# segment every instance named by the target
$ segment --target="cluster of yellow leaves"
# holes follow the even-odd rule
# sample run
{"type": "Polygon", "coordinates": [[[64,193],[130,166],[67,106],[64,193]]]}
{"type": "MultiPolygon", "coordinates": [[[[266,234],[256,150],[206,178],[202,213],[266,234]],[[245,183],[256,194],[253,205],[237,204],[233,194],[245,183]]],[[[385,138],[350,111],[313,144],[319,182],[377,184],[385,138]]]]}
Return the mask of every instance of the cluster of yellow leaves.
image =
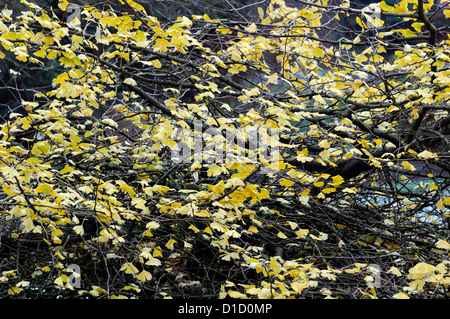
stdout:
{"type": "MultiPolygon", "coordinates": [[[[222,287],[222,291],[221,298],[228,296],[232,298],[239,298],[278,299],[295,298],[296,295],[301,295],[303,291],[309,288],[317,288],[319,278],[330,280],[336,280],[336,274],[341,272],[330,269],[321,270],[314,267],[313,264],[302,264],[299,260],[289,261],[285,261],[279,258],[271,257],[268,261],[263,261],[253,258],[248,258],[246,261],[250,268],[255,269],[256,273],[261,273],[267,279],[262,281],[260,286],[240,284],[244,291],[243,293],[239,292],[240,289],[233,283],[229,282],[222,287]]],[[[329,289],[323,288],[319,292],[326,298],[330,298],[331,292],[329,289]]]]}
{"type": "MultiPolygon", "coordinates": [[[[393,297],[395,298],[407,299],[410,297],[407,295],[413,295],[423,293],[427,285],[439,290],[447,289],[450,284],[450,275],[448,269],[448,262],[449,261],[445,260],[435,266],[424,262],[420,262],[410,269],[407,278],[410,281],[408,286],[403,288],[404,292],[400,292],[393,297]]],[[[447,250],[450,248],[448,242],[445,246],[447,250]]],[[[438,247],[442,246],[442,244],[437,244],[438,247]]]]}
{"type": "MultiPolygon", "coordinates": [[[[81,13],[83,18],[98,26],[93,40],[82,36],[46,14],[23,13],[21,24],[10,25],[11,13],[7,8],[1,12],[0,45],[19,61],[42,65],[54,60],[64,70],[52,80],[53,88],[44,96],[51,101],[43,107],[37,102],[23,102],[28,116],[12,115],[9,122],[1,126],[0,165],[2,192],[14,203],[4,213],[8,221],[19,220],[23,234],[44,234],[60,270],[71,254],[63,248],[63,229],[71,229],[78,235],[84,235],[82,216],[94,211],[90,217],[102,225],[94,241],[108,248],[107,259],[120,260],[120,271],[141,283],[153,282],[156,267],[163,267],[169,273],[176,272],[176,263],[182,256],[178,250],[190,250],[192,238],[159,238],[162,223],[151,213],[148,203],[154,201],[159,214],[170,221],[187,219],[189,233],[203,236],[220,252],[222,261],[242,262],[265,279],[258,285],[237,285],[231,281],[223,286],[221,297],[290,298],[318,287],[320,280],[336,280],[337,275],[359,273],[366,266],[356,265],[352,270],[318,269],[313,263],[270,257],[252,254],[234,242],[244,234],[256,235],[265,225],[259,215],[276,215],[295,235],[276,229],[277,238],[316,242],[328,240],[327,233],[315,233],[286,219],[280,212],[262,207],[258,212],[250,207],[277,195],[296,195],[305,207],[310,200],[324,200],[330,194],[339,191],[354,194],[359,190],[348,185],[340,175],[310,174],[295,169],[286,162],[281,150],[297,148],[295,159],[303,164],[315,160],[323,166],[335,166],[338,160],[366,155],[374,167],[392,166],[408,172],[416,171],[413,160],[436,160],[438,155],[426,150],[419,153],[405,150],[391,160],[373,157],[369,151],[390,143],[380,138],[392,132],[393,124],[380,122],[374,128],[377,138],[370,137],[358,128],[374,126],[374,119],[401,110],[411,115],[411,121],[418,118],[421,105],[448,99],[448,89],[436,95],[425,84],[431,80],[431,55],[437,55],[436,67],[443,68],[450,60],[445,49],[420,46],[407,46],[389,59],[383,41],[362,51],[351,49],[361,41],[359,37],[341,47],[350,52],[348,61],[336,66],[332,63],[336,53],[317,38],[314,29],[321,25],[321,7],[298,9],[287,7],[283,1],[271,1],[266,11],[258,9],[260,21],[241,28],[228,26],[207,16],[180,17],[170,25],[163,25],[156,18],[148,16],[138,20],[130,15],[84,7],[81,13]],[[111,118],[94,119],[94,109],[111,104],[117,93],[112,88],[120,81],[131,89],[139,86],[143,79],[131,74],[121,80],[116,73],[115,61],[138,62],[156,72],[166,64],[182,63],[191,47],[205,54],[203,64],[187,63],[196,73],[189,76],[198,92],[192,103],[182,104],[179,88],[167,88],[164,93],[174,93],[162,103],[174,116],[157,116],[151,121],[144,117],[140,118],[121,104],[112,103],[111,109],[132,120],[142,133],[135,145],[129,146],[106,134],[107,130],[119,130],[119,124],[111,118]],[[195,150],[195,136],[180,134],[179,127],[190,128],[186,121],[198,118],[205,119],[204,123],[222,130],[239,127],[236,138],[247,142],[255,132],[268,145],[277,150],[266,156],[258,149],[251,150],[254,154],[244,154],[244,146],[230,149],[224,136],[211,134],[202,138],[208,152],[192,155],[193,163],[189,168],[192,174],[206,167],[206,177],[218,179],[215,184],[203,184],[202,190],[186,190],[148,182],[147,171],[164,171],[158,153],[163,147],[174,148],[180,139],[191,150],[195,150]],[[346,138],[331,131],[325,134],[313,121],[333,112],[332,102],[349,100],[356,105],[375,102],[389,88],[403,85],[392,80],[374,87],[367,76],[378,69],[384,72],[395,70],[405,72],[411,81],[423,87],[405,90],[394,104],[358,113],[357,119],[342,118],[333,130],[348,133],[346,138]],[[159,241],[158,245],[141,245],[133,258],[125,258],[117,252],[126,244],[123,226],[130,220],[146,223],[142,238],[159,241]],[[215,25],[218,33],[225,35],[235,32],[236,36],[216,53],[202,45],[191,30],[194,23],[199,21],[215,25]],[[237,103],[257,105],[234,119],[209,115],[209,103],[224,92],[236,97],[237,103]],[[319,150],[315,155],[299,144],[287,145],[271,137],[270,130],[301,133],[293,123],[308,119],[308,131],[303,136],[316,139],[319,150]],[[249,88],[221,87],[214,81],[247,72],[250,66],[259,67],[265,74],[264,81],[249,88]],[[138,185],[119,179],[110,179],[100,173],[105,166],[117,169],[128,160],[133,162],[133,169],[144,170],[138,185]],[[277,193],[248,181],[248,177],[262,167],[276,181],[283,191],[277,193]],[[12,140],[12,135],[35,127],[38,132],[29,151],[12,140]],[[300,94],[307,88],[319,88],[328,94],[313,94],[308,106],[300,94]],[[276,74],[264,62],[267,53],[273,54],[281,69],[276,74]],[[82,48],[98,49],[99,44],[108,47],[96,58],[82,48]],[[227,151],[228,160],[203,164],[204,160],[213,159],[227,151]],[[287,97],[275,103],[271,97],[277,88],[287,97]],[[67,119],[71,117],[88,118],[84,124],[74,125],[67,119]],[[44,31],[35,32],[28,21],[36,21],[44,31]],[[261,24],[270,27],[269,36],[260,35],[261,24]],[[311,199],[309,188],[320,189],[317,198],[311,199]],[[56,157],[69,159],[54,167],[56,157]],[[62,38],[70,38],[70,45],[61,45],[62,38]],[[152,60],[145,60],[143,52],[153,55],[152,60]],[[166,196],[170,190],[177,192],[178,197],[166,196]],[[312,79],[305,86],[305,73],[312,79]],[[82,163],[95,163],[94,167],[85,167],[82,163]],[[296,193],[299,184],[305,189],[296,193]]],[[[409,270],[410,286],[394,297],[406,297],[408,293],[423,292],[426,284],[449,285],[446,262],[435,266],[421,263],[409,270]]],[[[392,7],[381,1],[381,10],[397,13],[413,13],[410,8],[414,1],[404,0],[392,7]]],[[[415,23],[412,28],[377,34],[379,38],[391,36],[415,37],[423,25],[415,23]]],[[[356,19],[361,28],[382,27],[383,21],[366,17],[366,21],[356,19]]],[[[56,287],[73,289],[65,272],[54,279],[56,287]]],[[[30,282],[21,281],[7,291],[10,295],[19,294],[30,282]]],[[[79,291],[96,297],[107,292],[103,287],[93,286],[91,290],[79,291]]],[[[131,0],[120,0],[135,11],[144,13],[144,7],[131,0]]],[[[449,85],[447,72],[436,74],[436,82],[449,85]]],[[[444,212],[450,199],[443,195],[436,204],[444,212]]],[[[6,282],[16,274],[6,271],[0,279],[6,282]]],[[[124,102],[137,97],[128,91],[123,94],[124,102]]],[[[448,242],[439,241],[436,248],[449,249],[448,242]]],[[[61,0],[58,6],[65,11],[70,2],[61,0]]],[[[231,111],[230,104],[218,102],[221,109],[231,111]]],[[[122,290],[140,292],[139,288],[129,285],[122,290]]],[[[324,287],[319,292],[329,298],[331,291],[324,287]]],[[[439,191],[437,184],[430,184],[430,190],[439,191]]],[[[391,269],[390,274],[399,275],[399,270],[391,269]]],[[[25,2],[31,8],[39,10],[38,6],[25,2]]],[[[45,265],[39,272],[49,271],[45,265]]],[[[174,221],[172,231],[178,231],[174,221]]]]}

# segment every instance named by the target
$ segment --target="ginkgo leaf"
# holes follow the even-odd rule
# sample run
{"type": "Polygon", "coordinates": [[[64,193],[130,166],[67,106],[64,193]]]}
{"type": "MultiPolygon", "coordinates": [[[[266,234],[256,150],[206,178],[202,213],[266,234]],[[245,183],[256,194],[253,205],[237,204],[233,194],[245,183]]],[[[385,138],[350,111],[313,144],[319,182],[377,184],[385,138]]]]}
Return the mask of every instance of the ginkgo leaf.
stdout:
{"type": "Polygon", "coordinates": [[[332,185],[335,186],[341,185],[344,181],[343,177],[339,175],[335,176],[333,176],[332,179],[332,185]]]}
{"type": "Polygon", "coordinates": [[[130,78],[126,78],[124,81],[124,83],[132,86],[136,86],[137,84],[137,83],[134,79],[130,78]]]}
{"type": "Polygon", "coordinates": [[[174,249],[174,244],[177,242],[173,239],[170,239],[166,244],[165,246],[169,249],[172,250],[174,249]]]}
{"type": "Polygon", "coordinates": [[[403,163],[402,161],[402,166],[407,170],[414,171],[416,170],[414,166],[410,163],[406,161],[404,161],[403,163]]]}
{"type": "Polygon", "coordinates": [[[326,149],[330,148],[331,144],[330,141],[326,140],[321,140],[318,145],[319,145],[319,147],[326,149]]]}
{"type": "Polygon", "coordinates": [[[187,228],[192,230],[196,233],[200,232],[199,231],[199,229],[192,224],[187,228]]]}
{"type": "Polygon", "coordinates": [[[61,10],[66,11],[66,9],[69,4],[70,3],[66,0],[60,0],[58,4],[58,6],[61,10]]]}
{"type": "Polygon", "coordinates": [[[287,222],[291,229],[293,230],[297,228],[298,226],[298,224],[294,222],[290,221],[287,222]]]}
{"type": "Polygon", "coordinates": [[[213,177],[221,174],[226,172],[227,171],[226,168],[223,167],[217,164],[211,164],[208,170],[207,171],[207,175],[211,177],[213,177]]]}
{"type": "Polygon", "coordinates": [[[71,172],[75,170],[75,169],[67,165],[65,165],[65,167],[59,172],[62,174],[70,173],[71,172]]]}
{"type": "Polygon", "coordinates": [[[417,155],[419,158],[426,159],[434,158],[435,156],[436,155],[431,152],[427,150],[425,150],[423,151],[417,155]]]}
{"type": "Polygon", "coordinates": [[[45,195],[47,195],[51,194],[53,190],[51,186],[48,184],[41,184],[36,188],[36,192],[41,193],[45,195]]]}
{"type": "Polygon", "coordinates": [[[115,183],[119,185],[119,189],[124,191],[128,193],[130,197],[134,197],[134,196],[136,193],[134,189],[125,182],[121,180],[119,180],[115,183]]]}
{"type": "Polygon", "coordinates": [[[435,246],[438,248],[448,250],[450,249],[450,245],[447,241],[443,240],[440,240],[436,242],[435,246]]]}
{"type": "Polygon", "coordinates": [[[135,206],[137,208],[144,210],[147,208],[147,203],[145,199],[141,198],[134,197],[131,202],[131,204],[135,206]]]}
{"type": "Polygon", "coordinates": [[[111,127],[117,128],[118,126],[118,124],[113,120],[109,118],[104,118],[106,119],[102,119],[101,123],[102,123],[111,127]]]}
{"type": "Polygon", "coordinates": [[[57,278],[56,278],[54,282],[56,282],[54,283],[60,287],[64,287],[65,283],[68,279],[67,275],[62,275],[57,278]]]}
{"type": "Polygon", "coordinates": [[[137,278],[138,280],[143,282],[148,281],[152,279],[152,274],[149,272],[145,270],[141,271],[137,276],[137,278]]]}
{"type": "Polygon", "coordinates": [[[256,24],[254,23],[253,23],[244,29],[248,32],[256,32],[257,28],[256,24]]]}
{"type": "Polygon", "coordinates": [[[399,293],[393,295],[393,298],[396,299],[410,299],[410,297],[408,296],[409,295],[403,292],[399,292],[399,293]]]}
{"type": "Polygon", "coordinates": [[[158,222],[152,221],[146,224],[146,226],[147,229],[156,229],[160,227],[160,224],[158,222]]]}
{"type": "Polygon", "coordinates": [[[80,235],[84,235],[84,227],[81,225],[76,225],[78,226],[74,226],[73,229],[74,230],[76,234],[80,235]]]}
{"type": "Polygon", "coordinates": [[[444,199],[442,198],[440,198],[438,202],[437,201],[436,206],[440,209],[438,210],[445,211],[446,209],[446,208],[444,204],[444,199]]]}
{"type": "Polygon", "coordinates": [[[24,228],[24,232],[28,232],[34,229],[34,224],[33,220],[29,215],[22,220],[22,224],[24,228]]]}
{"type": "Polygon", "coordinates": [[[282,239],[287,239],[287,237],[284,233],[280,231],[279,233],[278,231],[277,237],[281,238],[282,239]]]}
{"type": "Polygon", "coordinates": [[[450,18],[450,10],[444,10],[443,13],[444,14],[446,18],[450,18]]]}
{"type": "Polygon", "coordinates": [[[8,289],[8,293],[9,295],[13,295],[20,294],[22,290],[21,288],[15,287],[10,287],[12,288],[8,289]]]}
{"type": "Polygon", "coordinates": [[[270,84],[276,84],[278,80],[278,75],[279,74],[275,73],[273,74],[267,79],[267,83],[270,84]]]}
{"type": "Polygon", "coordinates": [[[320,157],[325,160],[328,160],[330,156],[330,154],[329,150],[325,149],[326,150],[321,151],[319,154],[320,157]]]}
{"type": "Polygon", "coordinates": [[[165,52],[167,51],[169,46],[171,46],[171,43],[165,39],[163,38],[158,38],[155,42],[153,49],[155,49],[155,51],[160,51],[165,52]]]}
{"type": "Polygon", "coordinates": [[[21,281],[17,283],[16,286],[17,287],[26,287],[31,283],[28,281],[21,281]]]}
{"type": "Polygon", "coordinates": [[[425,262],[418,262],[420,263],[416,264],[413,268],[409,269],[409,273],[408,278],[412,279],[416,279],[425,277],[429,275],[435,271],[436,267],[432,265],[425,262]]]}
{"type": "Polygon", "coordinates": [[[237,291],[230,290],[229,289],[228,294],[231,298],[242,299],[247,299],[247,295],[244,294],[237,291]]]}
{"type": "Polygon", "coordinates": [[[18,188],[14,185],[9,185],[5,187],[4,186],[3,190],[7,195],[12,196],[13,196],[19,193],[20,192],[18,188]]]}
{"type": "Polygon", "coordinates": [[[324,241],[328,239],[328,234],[320,232],[318,237],[312,234],[310,234],[310,236],[313,240],[324,241]]]}
{"type": "Polygon", "coordinates": [[[153,258],[149,258],[149,260],[145,262],[145,265],[152,266],[161,266],[162,264],[162,263],[159,259],[155,258],[151,257],[153,258]]]}
{"type": "Polygon", "coordinates": [[[309,234],[309,230],[307,229],[301,229],[297,231],[294,233],[298,236],[296,237],[302,239],[304,238],[309,234]]]}
{"type": "Polygon", "coordinates": [[[284,180],[280,181],[280,185],[285,187],[289,187],[295,184],[295,183],[296,182],[292,181],[286,179],[282,179],[284,180]]]}
{"type": "Polygon", "coordinates": [[[387,273],[391,273],[397,276],[401,276],[402,274],[399,270],[399,269],[393,266],[387,271],[387,273]]]}
{"type": "Polygon", "coordinates": [[[129,262],[127,262],[123,264],[120,270],[123,271],[127,274],[132,274],[134,275],[138,273],[138,269],[131,263],[129,262]]]}

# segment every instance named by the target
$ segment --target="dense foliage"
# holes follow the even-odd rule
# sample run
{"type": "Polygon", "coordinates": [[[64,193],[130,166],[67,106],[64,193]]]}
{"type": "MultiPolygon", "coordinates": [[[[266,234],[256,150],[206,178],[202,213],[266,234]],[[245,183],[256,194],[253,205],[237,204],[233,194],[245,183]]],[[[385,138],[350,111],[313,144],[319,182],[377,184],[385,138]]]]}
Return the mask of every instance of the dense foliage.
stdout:
{"type": "Polygon", "coordinates": [[[0,56],[11,79],[1,89],[13,97],[0,127],[0,296],[14,298],[405,298],[446,298],[450,284],[449,231],[450,40],[449,36],[450,8],[447,4],[420,0],[384,1],[363,7],[341,0],[296,0],[289,6],[282,0],[262,1],[237,7],[238,2],[221,2],[212,14],[201,14],[169,15],[169,7],[145,7],[136,0],[98,1],[98,5],[61,1],[52,8],[21,0],[27,9],[15,13],[6,6],[0,14],[0,56]],[[47,85],[32,85],[36,75],[49,77],[47,85]]]}

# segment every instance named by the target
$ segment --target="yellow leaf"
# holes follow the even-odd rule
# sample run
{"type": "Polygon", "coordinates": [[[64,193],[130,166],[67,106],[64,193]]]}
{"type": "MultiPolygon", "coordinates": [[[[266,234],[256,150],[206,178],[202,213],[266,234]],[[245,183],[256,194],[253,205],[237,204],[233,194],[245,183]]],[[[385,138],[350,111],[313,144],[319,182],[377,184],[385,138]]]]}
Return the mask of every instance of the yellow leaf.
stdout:
{"type": "Polygon", "coordinates": [[[415,22],[417,23],[413,23],[411,26],[418,32],[422,31],[421,30],[421,27],[425,24],[423,23],[415,22]]]}
{"type": "Polygon", "coordinates": [[[145,265],[154,266],[160,266],[162,264],[160,260],[152,256],[151,255],[148,259],[148,260],[145,264],[145,265]]]}
{"type": "Polygon", "coordinates": [[[286,239],[287,237],[285,234],[280,231],[277,235],[277,237],[281,238],[282,239],[286,239]]]}
{"type": "Polygon", "coordinates": [[[424,159],[428,159],[432,158],[436,156],[437,155],[432,153],[432,152],[426,150],[424,151],[423,151],[417,155],[420,158],[424,159]]]}
{"type": "Polygon", "coordinates": [[[29,216],[27,217],[26,217],[22,220],[22,224],[24,227],[24,231],[27,232],[28,232],[34,228],[34,226],[33,219],[29,216]]]}
{"type": "Polygon", "coordinates": [[[402,166],[407,170],[414,171],[416,170],[414,166],[410,163],[406,161],[404,161],[403,163],[402,161],[402,166]]]}
{"type": "Polygon", "coordinates": [[[369,59],[363,54],[359,54],[355,59],[355,61],[361,63],[366,61],[369,59]]]}
{"type": "Polygon", "coordinates": [[[192,224],[187,228],[192,230],[196,233],[200,232],[199,231],[199,229],[192,224]]]}
{"type": "Polygon", "coordinates": [[[152,279],[152,274],[149,272],[145,270],[142,271],[142,272],[137,275],[137,279],[144,282],[152,279]]]}
{"type": "Polygon", "coordinates": [[[264,10],[260,7],[257,8],[258,14],[260,19],[263,20],[264,16],[264,10]]]}
{"type": "Polygon", "coordinates": [[[252,33],[257,31],[257,25],[256,27],[255,23],[252,23],[251,25],[244,29],[248,32],[251,32],[252,33]]]}
{"type": "Polygon", "coordinates": [[[16,286],[17,287],[26,287],[28,286],[30,282],[28,281],[21,281],[17,283],[16,286]]]}
{"type": "Polygon", "coordinates": [[[397,276],[401,276],[402,275],[398,268],[397,268],[393,266],[388,270],[389,271],[386,273],[391,273],[397,276]]]}
{"type": "Polygon", "coordinates": [[[223,180],[221,181],[217,184],[211,187],[211,191],[212,191],[217,194],[219,194],[223,192],[225,187],[225,184],[223,180]]]}
{"type": "Polygon", "coordinates": [[[290,227],[292,230],[298,227],[298,225],[296,223],[289,221],[287,222],[290,227]]]}
{"type": "Polygon", "coordinates": [[[308,235],[309,231],[308,229],[301,229],[296,232],[294,233],[298,236],[296,237],[302,239],[304,238],[308,235]]]}
{"type": "Polygon", "coordinates": [[[311,234],[310,237],[314,240],[324,241],[328,239],[328,234],[320,232],[319,235],[319,237],[316,236],[311,234]]]}
{"type": "Polygon", "coordinates": [[[330,148],[331,144],[328,140],[321,140],[318,145],[319,145],[319,147],[326,149],[330,148]]]}
{"type": "Polygon", "coordinates": [[[82,225],[78,225],[74,227],[73,226],[73,230],[74,230],[76,234],[81,235],[85,234],[84,233],[84,227],[82,225]]]}
{"type": "Polygon", "coordinates": [[[345,269],[345,272],[351,274],[353,274],[361,271],[361,268],[359,267],[354,267],[356,268],[349,269],[345,269]]]}
{"type": "Polygon", "coordinates": [[[278,77],[277,73],[272,74],[267,80],[267,83],[272,84],[276,84],[278,80],[278,77]]]}
{"type": "Polygon", "coordinates": [[[47,196],[47,195],[51,194],[53,190],[51,186],[48,184],[41,184],[36,188],[36,192],[39,193],[41,193],[47,196]]]}
{"type": "Polygon", "coordinates": [[[64,287],[64,282],[67,282],[68,278],[67,275],[62,275],[56,279],[55,279],[54,283],[60,287],[64,287]]]}
{"type": "Polygon", "coordinates": [[[174,244],[177,242],[173,239],[170,239],[166,244],[165,246],[169,249],[172,250],[174,249],[174,244]]]}
{"type": "Polygon", "coordinates": [[[3,190],[7,195],[12,196],[13,196],[19,193],[19,189],[15,186],[13,185],[9,185],[5,187],[4,186],[3,190]]]}
{"type": "Polygon", "coordinates": [[[74,171],[75,170],[71,167],[67,165],[65,165],[65,166],[60,172],[60,174],[63,174],[74,171]]]}
{"type": "Polygon", "coordinates": [[[336,191],[336,188],[324,188],[322,191],[323,194],[328,194],[332,193],[336,191]]]}
{"type": "Polygon", "coordinates": [[[327,160],[329,159],[330,153],[328,150],[323,150],[323,151],[319,153],[319,155],[322,159],[327,160]]]}
{"type": "Polygon", "coordinates": [[[444,201],[442,197],[436,204],[438,208],[442,211],[444,211],[446,208],[444,204],[444,201]]]}
{"type": "Polygon", "coordinates": [[[146,227],[148,229],[156,229],[160,227],[160,224],[156,222],[153,221],[148,223],[147,222],[146,227]]]}
{"type": "Polygon", "coordinates": [[[40,10],[41,8],[38,6],[25,0],[21,0],[20,3],[22,3],[30,7],[31,8],[40,10]]]}
{"type": "Polygon", "coordinates": [[[323,57],[325,54],[323,50],[320,48],[318,47],[316,48],[310,52],[314,55],[312,56],[319,57],[323,57]]]}
{"type": "Polygon", "coordinates": [[[137,208],[144,210],[148,207],[147,206],[146,201],[142,198],[140,198],[134,197],[131,202],[131,204],[137,208]]]}
{"type": "Polygon", "coordinates": [[[344,181],[344,180],[341,175],[337,175],[332,177],[332,184],[333,186],[337,186],[343,183],[344,181]]]}
{"type": "Polygon", "coordinates": [[[429,275],[434,272],[436,267],[432,265],[428,264],[424,262],[421,262],[409,270],[409,273],[408,278],[411,279],[416,279],[425,277],[429,275]]]}
{"type": "Polygon", "coordinates": [[[130,78],[126,78],[124,81],[124,83],[132,86],[136,86],[137,84],[137,83],[134,79],[130,78]]]}
{"type": "Polygon", "coordinates": [[[161,257],[162,255],[162,251],[161,247],[157,246],[159,247],[154,248],[153,253],[153,257],[161,257]]]}
{"type": "Polygon", "coordinates": [[[123,264],[120,270],[123,271],[125,271],[126,274],[137,274],[138,272],[137,268],[131,263],[129,262],[127,262],[123,264]]]}
{"type": "Polygon", "coordinates": [[[409,295],[403,292],[399,292],[401,293],[398,293],[394,295],[393,296],[394,299],[410,299],[410,297],[408,296],[409,295]]]}
{"type": "Polygon", "coordinates": [[[270,259],[270,263],[269,265],[275,273],[279,273],[281,271],[281,267],[279,263],[278,263],[276,258],[275,257],[271,257],[270,259]]]}
{"type": "Polygon", "coordinates": [[[211,164],[207,172],[207,174],[209,177],[213,177],[222,174],[220,173],[225,173],[227,172],[226,168],[220,167],[222,166],[215,164],[211,164]]]}
{"type": "Polygon", "coordinates": [[[144,7],[141,5],[137,3],[132,0],[126,0],[129,5],[134,9],[138,11],[144,11],[144,7]]]}
{"type": "Polygon", "coordinates": [[[438,240],[440,241],[436,242],[435,246],[438,248],[448,250],[450,249],[450,245],[447,241],[443,240],[438,240]]]}
{"type": "Polygon", "coordinates": [[[228,294],[231,298],[242,299],[246,299],[248,298],[247,295],[240,293],[236,291],[229,290],[228,293],[228,294]]]}
{"type": "Polygon", "coordinates": [[[155,41],[155,45],[153,47],[154,50],[157,51],[161,51],[166,52],[168,47],[172,44],[165,39],[163,38],[159,38],[155,41]]]}
{"type": "Polygon", "coordinates": [[[286,179],[282,179],[282,182],[281,180],[280,185],[285,187],[289,187],[295,184],[293,183],[295,182],[286,179]]]}
{"type": "Polygon", "coordinates": [[[21,289],[17,287],[13,287],[9,289],[8,290],[8,294],[12,295],[19,294],[21,291],[21,289]]]}
{"type": "Polygon", "coordinates": [[[135,193],[136,193],[133,188],[126,184],[124,181],[119,180],[115,182],[119,185],[119,189],[124,191],[128,193],[130,197],[134,197],[135,193]]]}
{"type": "Polygon", "coordinates": [[[443,13],[444,14],[446,18],[450,18],[450,10],[444,10],[443,13]]]}
{"type": "Polygon", "coordinates": [[[69,4],[70,3],[66,0],[60,0],[58,6],[61,10],[66,11],[66,9],[69,4]]]}

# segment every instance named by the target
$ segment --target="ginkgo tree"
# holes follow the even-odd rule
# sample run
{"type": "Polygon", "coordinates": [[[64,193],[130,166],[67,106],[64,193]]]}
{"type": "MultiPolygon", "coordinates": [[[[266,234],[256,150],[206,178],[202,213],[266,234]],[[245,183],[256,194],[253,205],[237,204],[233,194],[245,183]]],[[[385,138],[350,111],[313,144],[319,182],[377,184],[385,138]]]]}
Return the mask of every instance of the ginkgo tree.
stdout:
{"type": "Polygon", "coordinates": [[[363,7],[346,0],[296,0],[290,7],[282,0],[264,1],[229,10],[237,12],[233,19],[220,17],[215,12],[180,16],[170,19],[149,14],[144,1],[121,0],[85,5],[62,0],[52,10],[24,0],[27,9],[19,13],[3,8],[0,23],[0,58],[11,67],[11,81],[2,89],[18,92],[20,108],[8,113],[0,127],[0,296],[8,298],[446,298],[450,283],[449,254],[449,227],[450,43],[449,36],[450,8],[447,2],[408,0],[374,3],[363,7]],[[37,68],[51,76],[51,85],[26,87],[22,79],[37,68]],[[243,15],[241,9],[253,8],[253,14],[243,15]]]}

